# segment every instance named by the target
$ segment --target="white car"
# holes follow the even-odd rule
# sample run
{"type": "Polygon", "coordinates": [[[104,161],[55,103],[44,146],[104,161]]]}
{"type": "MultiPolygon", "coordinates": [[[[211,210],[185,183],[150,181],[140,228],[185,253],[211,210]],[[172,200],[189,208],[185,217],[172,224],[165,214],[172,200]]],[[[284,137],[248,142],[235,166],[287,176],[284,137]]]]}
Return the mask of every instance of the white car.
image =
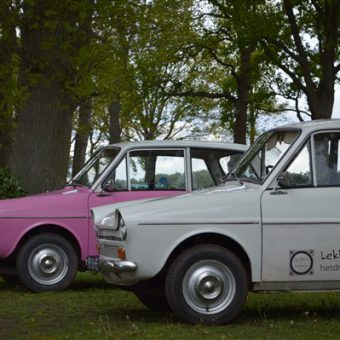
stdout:
{"type": "Polygon", "coordinates": [[[96,222],[97,238],[100,248],[100,268],[107,282],[133,291],[146,306],[155,309],[171,308],[175,315],[190,323],[226,324],[238,314],[245,302],[248,291],[306,290],[340,290],[340,120],[326,120],[287,125],[264,133],[250,149],[229,175],[224,185],[175,197],[131,204],[111,206],[94,212],[95,217],[108,216],[96,222]]]}

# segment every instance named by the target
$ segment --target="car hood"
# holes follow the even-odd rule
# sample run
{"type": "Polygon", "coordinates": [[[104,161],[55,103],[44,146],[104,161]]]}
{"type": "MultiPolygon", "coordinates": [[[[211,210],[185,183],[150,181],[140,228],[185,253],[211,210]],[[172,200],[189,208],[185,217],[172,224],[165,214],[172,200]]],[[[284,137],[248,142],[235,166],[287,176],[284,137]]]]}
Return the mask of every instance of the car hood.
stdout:
{"type": "Polygon", "coordinates": [[[33,218],[37,217],[41,218],[82,217],[87,217],[88,213],[87,204],[89,195],[91,192],[89,189],[81,187],[76,188],[70,187],[63,188],[64,189],[41,194],[12,199],[0,200],[0,217],[3,218],[26,218],[24,217],[33,218]]]}
{"type": "Polygon", "coordinates": [[[133,205],[117,207],[127,225],[132,224],[138,225],[187,224],[200,224],[213,223],[220,224],[236,222],[239,223],[259,223],[260,219],[260,199],[261,191],[259,185],[249,184],[243,185],[228,183],[228,185],[211,188],[207,190],[192,193],[168,198],[164,198],[133,205]]]}

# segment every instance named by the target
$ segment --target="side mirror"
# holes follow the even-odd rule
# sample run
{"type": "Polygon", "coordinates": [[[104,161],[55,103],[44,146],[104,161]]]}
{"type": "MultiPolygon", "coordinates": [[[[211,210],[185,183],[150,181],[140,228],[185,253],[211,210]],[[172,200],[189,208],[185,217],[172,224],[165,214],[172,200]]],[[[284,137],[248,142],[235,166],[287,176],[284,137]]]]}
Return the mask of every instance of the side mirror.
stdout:
{"type": "Polygon", "coordinates": [[[116,191],[114,189],[113,183],[114,184],[112,179],[109,179],[109,180],[104,183],[103,183],[102,187],[102,191],[96,196],[110,196],[110,192],[116,191]]]}
{"type": "Polygon", "coordinates": [[[281,188],[285,188],[289,186],[289,174],[286,172],[282,172],[278,177],[275,185],[270,194],[273,195],[280,195],[287,194],[287,192],[282,190],[278,190],[277,187],[280,186],[281,188]]]}
{"type": "Polygon", "coordinates": [[[277,184],[282,188],[286,188],[289,187],[290,181],[290,177],[288,172],[284,171],[279,176],[277,180],[277,184]]]}
{"type": "Polygon", "coordinates": [[[110,179],[105,183],[104,184],[102,188],[103,191],[107,192],[111,192],[115,191],[114,185],[114,181],[111,179],[110,179]]]}

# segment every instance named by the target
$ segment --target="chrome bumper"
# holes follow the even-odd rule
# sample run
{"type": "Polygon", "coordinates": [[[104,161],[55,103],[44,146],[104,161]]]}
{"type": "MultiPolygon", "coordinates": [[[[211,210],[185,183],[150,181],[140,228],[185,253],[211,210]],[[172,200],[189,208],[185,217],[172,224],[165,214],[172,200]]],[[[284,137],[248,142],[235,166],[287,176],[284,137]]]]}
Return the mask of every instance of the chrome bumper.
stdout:
{"type": "Polygon", "coordinates": [[[104,260],[100,260],[99,263],[99,267],[101,271],[106,272],[118,273],[133,272],[137,270],[138,266],[136,263],[130,261],[116,260],[109,260],[111,261],[104,260]]]}

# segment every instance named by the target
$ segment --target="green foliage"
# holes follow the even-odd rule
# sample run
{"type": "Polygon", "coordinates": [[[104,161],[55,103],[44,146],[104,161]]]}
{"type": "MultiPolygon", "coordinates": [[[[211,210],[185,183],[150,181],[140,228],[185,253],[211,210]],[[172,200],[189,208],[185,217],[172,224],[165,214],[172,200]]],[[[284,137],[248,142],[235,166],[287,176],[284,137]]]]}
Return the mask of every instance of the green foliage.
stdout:
{"type": "Polygon", "coordinates": [[[25,191],[23,189],[20,185],[18,180],[10,174],[9,170],[5,168],[0,168],[0,199],[11,198],[20,197],[25,195],[25,191]]]}

